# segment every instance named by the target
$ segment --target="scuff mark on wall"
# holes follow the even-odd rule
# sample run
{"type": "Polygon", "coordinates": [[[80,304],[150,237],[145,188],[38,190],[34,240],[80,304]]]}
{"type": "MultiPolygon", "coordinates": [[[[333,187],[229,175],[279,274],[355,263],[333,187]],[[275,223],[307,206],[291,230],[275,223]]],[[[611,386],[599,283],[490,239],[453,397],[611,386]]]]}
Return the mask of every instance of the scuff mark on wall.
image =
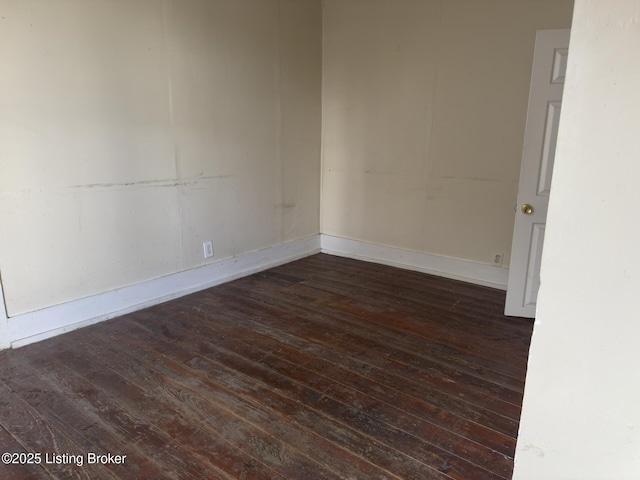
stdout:
{"type": "Polygon", "coordinates": [[[169,179],[114,183],[102,183],[70,186],[65,188],[72,190],[83,189],[103,189],[116,188],[139,187],[172,187],[194,185],[204,180],[223,179],[231,178],[235,175],[228,174],[223,175],[201,176],[181,180],[169,179]]]}
{"type": "Polygon", "coordinates": [[[455,176],[452,175],[448,176],[441,176],[440,179],[453,180],[469,180],[483,182],[490,182],[503,183],[504,181],[503,179],[489,178],[480,177],[472,176],[455,176]]]}
{"type": "Polygon", "coordinates": [[[363,173],[373,175],[397,175],[401,174],[401,172],[395,171],[385,171],[373,169],[368,169],[363,173]]]}
{"type": "Polygon", "coordinates": [[[544,457],[545,453],[543,449],[533,444],[528,444],[524,446],[522,450],[527,451],[533,451],[539,457],[544,457]]]}

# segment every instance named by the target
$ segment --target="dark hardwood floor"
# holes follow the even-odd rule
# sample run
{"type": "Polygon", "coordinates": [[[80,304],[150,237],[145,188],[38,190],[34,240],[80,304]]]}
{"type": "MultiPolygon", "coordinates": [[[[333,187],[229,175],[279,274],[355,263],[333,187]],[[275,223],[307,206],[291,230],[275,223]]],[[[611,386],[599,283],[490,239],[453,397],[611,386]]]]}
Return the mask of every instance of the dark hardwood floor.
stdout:
{"type": "Polygon", "coordinates": [[[131,479],[135,478],[252,479],[511,479],[532,322],[522,319],[506,319],[502,314],[505,292],[408,271],[326,255],[317,255],[151,308],[0,355],[0,452],[41,453],[40,464],[0,464],[0,479],[49,478],[131,479]],[[89,453],[112,455],[110,464],[89,463],[89,453]],[[113,455],[127,455],[119,465],[113,455]]]}

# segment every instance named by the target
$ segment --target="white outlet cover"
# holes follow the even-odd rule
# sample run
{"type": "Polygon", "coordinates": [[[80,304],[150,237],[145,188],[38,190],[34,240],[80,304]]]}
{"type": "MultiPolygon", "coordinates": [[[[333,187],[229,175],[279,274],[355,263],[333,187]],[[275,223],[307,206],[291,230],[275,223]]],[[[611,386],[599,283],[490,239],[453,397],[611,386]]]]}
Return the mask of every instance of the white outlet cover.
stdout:
{"type": "Polygon", "coordinates": [[[206,259],[212,257],[213,257],[214,253],[212,241],[208,241],[203,243],[204,258],[206,259]]]}

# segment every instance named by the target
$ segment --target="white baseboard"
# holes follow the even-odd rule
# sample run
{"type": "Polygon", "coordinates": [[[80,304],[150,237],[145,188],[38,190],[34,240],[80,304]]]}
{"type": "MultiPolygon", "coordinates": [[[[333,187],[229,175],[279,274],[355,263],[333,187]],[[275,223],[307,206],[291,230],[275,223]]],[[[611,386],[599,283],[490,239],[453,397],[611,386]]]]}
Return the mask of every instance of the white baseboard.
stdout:
{"type": "Polygon", "coordinates": [[[47,308],[33,312],[8,317],[0,289],[0,350],[11,347],[16,348],[167,301],[320,252],[413,270],[505,290],[509,269],[459,259],[412,251],[322,234],[313,236],[257,251],[226,259],[200,267],[47,308]]]}
{"type": "Polygon", "coordinates": [[[154,305],[264,270],[320,252],[320,234],[276,246],[222,260],[218,262],[141,283],[32,312],[9,317],[3,318],[0,310],[0,323],[5,322],[5,329],[0,325],[0,348],[19,347],[154,305]]]}
{"type": "Polygon", "coordinates": [[[508,269],[506,268],[459,259],[380,245],[322,234],[321,239],[321,248],[324,253],[377,263],[412,270],[490,287],[506,290],[508,275],[508,269]]]}

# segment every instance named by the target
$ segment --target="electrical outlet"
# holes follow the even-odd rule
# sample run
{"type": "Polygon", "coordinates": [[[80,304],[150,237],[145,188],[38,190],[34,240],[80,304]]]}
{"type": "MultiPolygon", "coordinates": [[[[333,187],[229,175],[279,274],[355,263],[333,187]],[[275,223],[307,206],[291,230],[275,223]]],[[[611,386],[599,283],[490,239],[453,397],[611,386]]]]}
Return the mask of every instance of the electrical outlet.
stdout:
{"type": "Polygon", "coordinates": [[[492,253],[492,264],[496,266],[502,266],[503,262],[503,253],[501,252],[495,252],[497,253],[492,253]]]}
{"type": "Polygon", "coordinates": [[[203,243],[204,258],[206,259],[208,258],[213,257],[214,253],[212,241],[207,241],[203,243]]]}

